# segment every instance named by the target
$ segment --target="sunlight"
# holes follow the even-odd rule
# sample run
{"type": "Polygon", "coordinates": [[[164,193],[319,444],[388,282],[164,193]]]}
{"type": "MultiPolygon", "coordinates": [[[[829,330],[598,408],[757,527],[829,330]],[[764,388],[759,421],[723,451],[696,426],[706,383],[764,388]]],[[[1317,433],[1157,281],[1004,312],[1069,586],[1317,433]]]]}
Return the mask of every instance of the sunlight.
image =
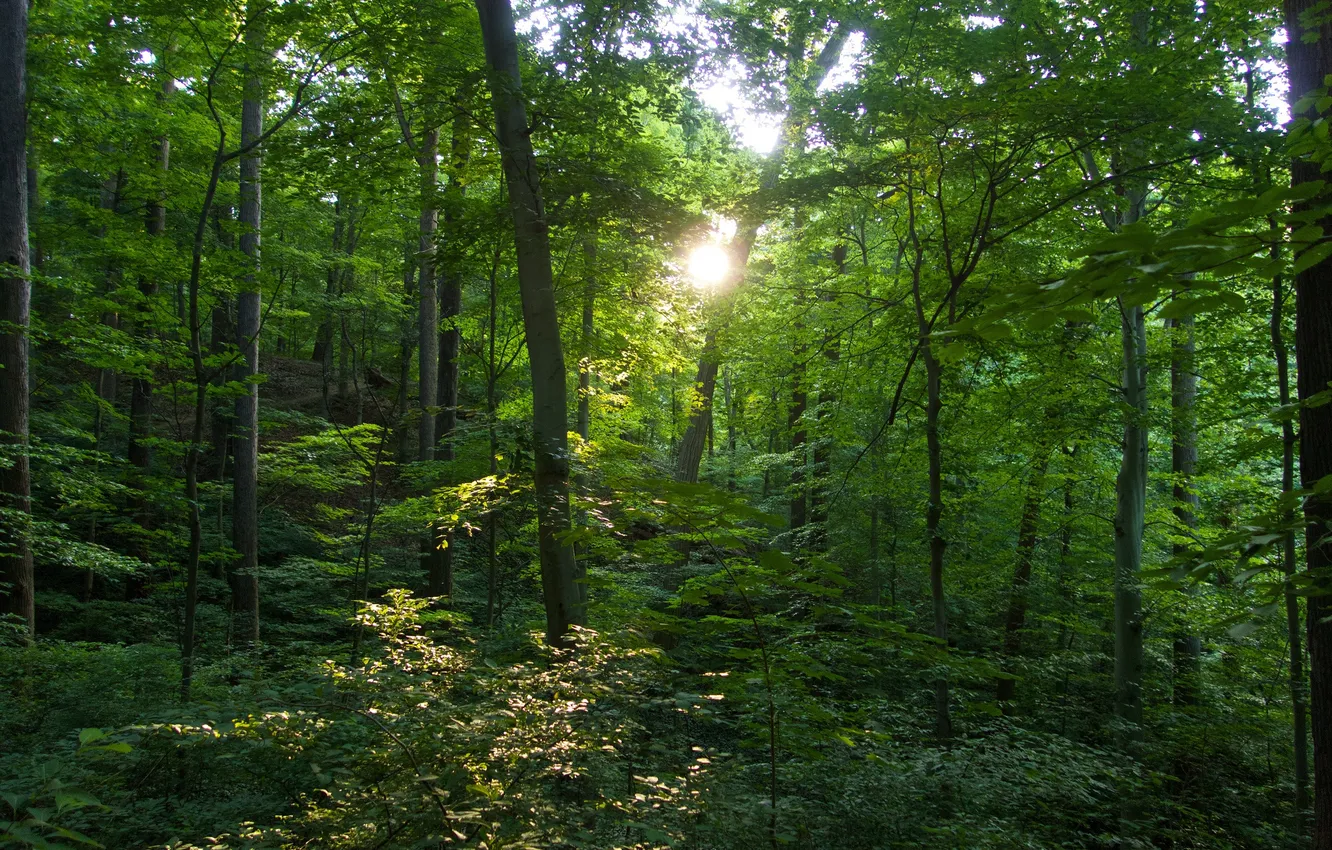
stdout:
{"type": "Polygon", "coordinates": [[[695,288],[702,290],[714,288],[725,278],[729,268],[729,258],[725,250],[717,244],[708,243],[695,248],[690,255],[688,266],[688,273],[695,288]]]}

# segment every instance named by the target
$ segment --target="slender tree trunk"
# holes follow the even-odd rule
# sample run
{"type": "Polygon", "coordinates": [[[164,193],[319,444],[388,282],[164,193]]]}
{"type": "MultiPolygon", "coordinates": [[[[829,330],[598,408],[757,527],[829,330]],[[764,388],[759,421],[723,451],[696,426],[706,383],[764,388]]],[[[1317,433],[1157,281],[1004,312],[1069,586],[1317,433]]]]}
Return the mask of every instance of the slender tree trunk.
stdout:
{"type": "MultiPolygon", "coordinates": [[[[488,300],[488,312],[487,407],[487,420],[489,463],[489,473],[492,479],[498,480],[498,453],[499,449],[496,423],[497,405],[496,391],[498,378],[496,352],[497,294],[497,268],[499,255],[497,251],[496,263],[492,265],[489,281],[488,300]]],[[[494,627],[497,596],[497,578],[496,528],[498,510],[492,503],[487,515],[487,628],[494,627]]]]}
{"type": "MultiPolygon", "coordinates": [[[[95,412],[93,430],[94,447],[99,447],[104,428],[105,408],[114,408],[118,393],[118,374],[113,367],[98,368],[95,393],[100,402],[95,412]]],[[[123,170],[118,168],[114,174],[102,182],[100,205],[108,220],[113,218],[118,211],[124,176],[123,170]]],[[[118,273],[117,262],[110,247],[106,247],[107,254],[103,284],[104,297],[109,301],[115,298],[118,273]]],[[[112,309],[104,309],[101,316],[101,324],[113,329],[120,329],[120,313],[112,309]]],[[[104,244],[108,243],[109,225],[103,224],[98,234],[104,244]]]]}
{"type": "Polygon", "coordinates": [[[577,431],[585,442],[590,439],[590,420],[591,358],[593,353],[595,308],[597,289],[596,261],[597,255],[597,241],[594,233],[584,238],[583,245],[585,268],[585,276],[582,307],[581,346],[578,379],[578,398],[577,431]]]}
{"type": "MultiPolygon", "coordinates": [[[[1318,591],[1308,596],[1306,622],[1308,634],[1314,786],[1313,819],[1313,850],[1332,850],[1332,621],[1332,597],[1327,594],[1332,566],[1332,496],[1324,492],[1307,498],[1304,503],[1306,526],[1306,567],[1318,591]]],[[[1301,402],[1329,389],[1332,375],[1332,261],[1324,260],[1299,273],[1295,278],[1297,389],[1301,402]]],[[[1292,103],[1322,85],[1326,76],[1332,73],[1332,25],[1324,19],[1316,32],[1306,32],[1304,18],[1323,14],[1316,0],[1285,0],[1284,7],[1288,43],[1286,48],[1292,103]]],[[[1300,406],[1300,474],[1302,487],[1310,488],[1332,473],[1332,405],[1300,406]]],[[[1291,166],[1292,186],[1322,179],[1318,163],[1299,158],[1291,166]]],[[[1315,119],[1319,117],[1314,103],[1303,116],[1315,119]]],[[[1332,221],[1320,221],[1325,231],[1332,229],[1332,221]]]]}
{"type": "Polygon", "coordinates": [[[436,409],[438,388],[439,326],[435,260],[435,239],[438,223],[438,205],[436,197],[438,168],[437,155],[439,136],[438,127],[425,131],[419,157],[420,195],[418,306],[418,406],[420,413],[418,436],[418,460],[434,459],[436,409]]]}
{"type": "MultiPolygon", "coordinates": [[[[805,390],[805,360],[807,349],[801,339],[805,330],[803,320],[798,318],[794,324],[794,332],[797,337],[794,347],[794,358],[792,363],[791,398],[788,410],[787,426],[790,433],[792,462],[790,477],[789,523],[792,547],[796,549],[803,548],[803,530],[807,522],[807,489],[806,482],[807,450],[807,431],[804,420],[807,407],[807,394],[805,390]]],[[[797,310],[802,306],[798,297],[797,310]]]]}
{"type": "MultiPolygon", "coordinates": [[[[1167,320],[1171,335],[1172,456],[1173,498],[1173,512],[1181,528],[1191,536],[1196,535],[1199,498],[1193,483],[1197,460],[1195,403],[1198,381],[1195,365],[1194,321],[1192,315],[1176,320],[1167,320]]],[[[1198,697],[1201,662],[1201,637],[1181,632],[1173,638],[1173,702],[1179,706],[1195,705],[1198,697]]],[[[1187,550],[1187,545],[1176,543],[1174,549],[1177,555],[1187,550]]]]}
{"type": "Polygon", "coordinates": [[[550,254],[548,225],[542,200],[540,174],[532,148],[522,90],[512,10],[508,0],[476,0],[487,61],[491,71],[490,83],[498,137],[514,223],[518,272],[533,390],[533,434],[540,556],[547,621],[547,639],[553,646],[567,643],[571,626],[585,623],[585,611],[577,584],[573,547],[557,538],[570,530],[569,478],[566,373],[560,338],[550,254]]]}
{"type": "MultiPolygon", "coordinates": [[[[435,427],[438,403],[439,365],[439,324],[435,256],[435,239],[438,223],[437,180],[438,176],[437,155],[440,134],[438,128],[429,128],[424,132],[418,157],[421,207],[419,228],[418,327],[418,460],[425,461],[434,460],[436,436],[435,427]]],[[[443,542],[432,527],[422,541],[423,558],[427,576],[428,593],[433,596],[445,595],[445,579],[440,547],[443,542]]]]}
{"type": "Polygon", "coordinates": [[[204,361],[199,299],[205,231],[223,166],[225,137],[221,137],[215,156],[206,192],[195,230],[185,312],[189,332],[188,347],[195,386],[195,394],[190,444],[187,449],[184,467],[184,493],[189,512],[190,537],[186,565],[186,586],[181,644],[181,700],[189,702],[193,675],[199,570],[202,550],[202,522],[198,483],[209,377],[204,361]]]}
{"type": "MultiPolygon", "coordinates": [[[[696,483],[707,433],[711,424],[711,411],[719,359],[719,354],[714,331],[709,331],[701,354],[695,387],[701,403],[692,414],[677,457],[676,481],[696,483]]],[[[780,178],[782,164],[792,143],[803,138],[803,120],[798,110],[787,111],[776,147],[768,156],[761,185],[762,190],[769,191],[775,188],[780,178]]],[[[822,47],[813,64],[811,77],[807,79],[789,78],[787,82],[788,92],[802,85],[815,92],[839,59],[850,32],[849,27],[839,24],[822,47]]],[[[748,260],[761,222],[742,223],[732,244],[730,265],[732,270],[727,288],[733,289],[744,283],[748,260]]],[[[805,62],[795,62],[790,67],[804,66],[805,62]]]]}
{"type": "Polygon", "coordinates": [[[403,282],[404,318],[402,322],[399,348],[398,379],[396,408],[398,412],[397,435],[397,460],[401,465],[411,460],[411,439],[410,418],[408,414],[408,387],[411,365],[416,339],[415,325],[411,320],[411,314],[414,303],[414,295],[417,264],[412,243],[406,245],[403,282]]]}
{"type": "Polygon", "coordinates": [[[1121,331],[1123,351],[1123,395],[1126,408],[1121,466],[1116,483],[1114,607],[1115,683],[1115,711],[1123,726],[1121,736],[1130,750],[1141,742],[1143,645],[1140,578],[1145,512],[1148,443],[1147,424],[1147,364],[1145,316],[1142,307],[1121,306],[1121,331]]]}
{"type": "MultiPolygon", "coordinates": [[[[812,525],[812,548],[816,551],[826,551],[828,538],[828,493],[833,443],[831,429],[833,412],[837,403],[836,380],[841,351],[840,338],[835,333],[825,333],[822,353],[828,372],[820,383],[816,419],[816,434],[813,450],[813,464],[810,491],[810,518],[812,525]]],[[[847,245],[840,242],[833,250],[832,260],[839,276],[846,273],[847,245]]],[[[834,305],[836,298],[830,287],[824,287],[819,300],[826,305],[834,305]]],[[[832,317],[824,316],[825,328],[832,317]]]]}
{"type": "MultiPolygon", "coordinates": [[[[949,638],[947,606],[943,577],[946,542],[940,527],[943,510],[942,498],[942,449],[939,430],[939,419],[942,408],[941,389],[942,366],[933,352],[929,322],[926,316],[922,295],[923,252],[915,228],[914,198],[908,189],[909,224],[914,251],[912,267],[912,292],[919,332],[921,352],[926,368],[926,430],[929,476],[929,492],[926,513],[926,532],[929,544],[929,577],[934,618],[934,636],[940,641],[942,651],[947,651],[949,638]]],[[[947,676],[941,676],[935,682],[935,734],[940,741],[947,741],[952,737],[949,686],[947,676]]]]}
{"type": "Polygon", "coordinates": [[[0,382],[0,443],[10,463],[0,467],[0,506],[6,510],[6,520],[0,524],[0,579],[9,585],[6,610],[24,620],[30,641],[35,633],[34,574],[29,540],[31,507],[28,451],[29,421],[28,331],[31,293],[28,234],[26,140],[27,131],[25,75],[27,0],[0,0],[0,276],[0,382]]]}
{"type": "MultiPolygon", "coordinates": [[[[258,569],[258,509],[257,504],[258,450],[258,341],[261,319],[261,296],[258,279],[261,232],[261,155],[256,147],[240,158],[240,247],[249,268],[237,296],[236,343],[241,355],[236,365],[237,376],[247,384],[235,403],[232,537],[238,560],[232,578],[233,614],[243,617],[243,633],[249,642],[258,643],[260,635],[258,569]]],[[[265,53],[263,25],[257,18],[250,20],[246,38],[247,65],[242,106],[241,147],[255,146],[261,134],[263,120],[261,67],[265,53]]]]}
{"type": "MultiPolygon", "coordinates": [[[[458,323],[462,310],[462,253],[451,246],[457,238],[459,211],[465,193],[464,170],[470,157],[469,118],[462,109],[461,96],[456,94],[452,128],[450,172],[445,209],[445,238],[449,240],[448,271],[441,276],[440,299],[440,317],[442,321],[438,338],[438,396],[439,412],[436,424],[436,432],[440,441],[436,454],[437,459],[451,461],[455,459],[455,436],[459,390],[459,369],[458,358],[461,342],[461,334],[458,323]]],[[[435,540],[430,562],[431,594],[452,597],[454,581],[454,536],[451,528],[439,524],[434,530],[435,540]]]]}
{"type": "MultiPolygon", "coordinates": [[[[1289,663],[1289,681],[1293,718],[1293,751],[1295,791],[1296,831],[1303,834],[1309,804],[1308,795],[1309,771],[1307,714],[1308,700],[1302,645],[1300,602],[1293,581],[1297,573],[1295,531],[1287,531],[1282,538],[1282,567],[1286,577],[1284,595],[1287,624],[1289,663]]],[[[1290,404],[1290,389],[1288,353],[1284,337],[1283,321],[1285,294],[1282,276],[1273,277],[1273,305],[1270,324],[1272,344],[1277,368],[1279,403],[1283,408],[1290,404]]],[[[1294,488],[1294,460],[1297,441],[1292,421],[1288,417],[1282,421],[1283,452],[1282,461],[1282,494],[1289,494],[1294,488]]],[[[1274,258],[1280,260],[1280,247],[1273,246],[1274,258]]],[[[1288,511],[1283,519],[1293,521],[1293,513],[1288,511]]]]}
{"type": "MultiPolygon", "coordinates": [[[[1019,527],[1014,571],[1011,584],[1004,630],[1003,656],[1010,661],[1020,655],[1029,602],[1028,595],[1045,489],[1045,480],[1050,458],[1050,448],[1048,442],[1041,440],[1038,445],[1026,489],[1019,527]]],[[[1005,714],[1010,713],[1015,692],[1015,681],[1011,676],[998,679],[997,698],[1005,714]]],[[[1011,665],[1005,665],[1005,672],[1011,673],[1011,665]]]]}

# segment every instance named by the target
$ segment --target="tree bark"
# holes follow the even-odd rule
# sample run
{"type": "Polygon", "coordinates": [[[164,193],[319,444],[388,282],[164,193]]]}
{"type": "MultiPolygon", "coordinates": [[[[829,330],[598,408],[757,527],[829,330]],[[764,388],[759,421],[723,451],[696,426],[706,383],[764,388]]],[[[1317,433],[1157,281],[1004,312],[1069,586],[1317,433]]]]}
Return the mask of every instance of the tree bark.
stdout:
{"type": "MultiPolygon", "coordinates": [[[[1310,496],[1304,503],[1306,527],[1306,567],[1318,592],[1308,595],[1306,623],[1308,634],[1314,786],[1313,819],[1313,850],[1332,850],[1332,632],[1329,570],[1332,566],[1332,497],[1325,493],[1310,496]]],[[[1299,273],[1295,278],[1297,389],[1301,402],[1327,390],[1332,382],[1332,261],[1324,260],[1299,273]]],[[[1316,0],[1284,0],[1284,11],[1288,40],[1286,48],[1292,103],[1320,86],[1332,71],[1332,25],[1323,20],[1316,31],[1306,33],[1305,18],[1322,14],[1316,0]]],[[[1302,487],[1310,488],[1332,473],[1332,404],[1300,407],[1300,472],[1302,487]]],[[[1298,158],[1291,165],[1292,186],[1321,179],[1319,164],[1298,158]]],[[[1319,115],[1314,104],[1303,115],[1315,120],[1319,115]]],[[[1332,220],[1320,222],[1325,232],[1332,228],[1332,220]]]]}
{"type": "MultiPolygon", "coordinates": [[[[258,643],[260,635],[258,571],[258,508],[257,504],[258,450],[258,341],[261,319],[261,296],[258,279],[260,255],[262,203],[261,190],[261,154],[256,146],[240,158],[239,221],[241,227],[239,242],[248,270],[237,295],[236,343],[241,356],[236,365],[236,375],[246,384],[235,402],[232,533],[238,560],[231,575],[233,614],[243,617],[243,633],[251,643],[258,643]]],[[[241,128],[241,148],[256,145],[261,135],[263,119],[261,70],[265,52],[262,22],[256,18],[250,21],[245,44],[247,54],[241,128]]]]}
{"type": "MultiPolygon", "coordinates": [[[[1287,623],[1289,680],[1293,719],[1293,750],[1296,818],[1295,827],[1297,833],[1303,833],[1309,804],[1308,795],[1309,773],[1307,716],[1308,698],[1304,667],[1300,604],[1293,581],[1297,571],[1295,534],[1292,530],[1285,533],[1282,540],[1282,567],[1285,575],[1284,598],[1287,623]]],[[[1282,276],[1273,277],[1273,306],[1270,325],[1273,350],[1277,369],[1279,403],[1283,408],[1290,404],[1290,388],[1288,354],[1284,336],[1284,310],[1285,294],[1282,276]]],[[[1286,417],[1282,423],[1282,494],[1289,494],[1294,488],[1294,464],[1296,437],[1292,420],[1286,417]]],[[[1280,260],[1280,246],[1273,245],[1274,258],[1280,260]]],[[[1293,520],[1293,513],[1288,510],[1283,518],[1288,522],[1293,520]]]]}
{"type": "MultiPolygon", "coordinates": [[[[437,459],[451,461],[455,459],[454,433],[456,429],[459,392],[459,369],[458,358],[461,342],[461,333],[457,322],[462,312],[462,287],[461,252],[451,248],[448,252],[448,271],[443,275],[440,290],[440,317],[442,321],[438,339],[438,396],[439,412],[436,424],[436,432],[440,441],[436,453],[437,459]]],[[[470,140],[467,132],[469,119],[462,109],[459,96],[455,96],[455,113],[452,125],[450,173],[445,210],[445,239],[456,240],[459,211],[465,192],[464,171],[470,155],[470,140]]],[[[440,525],[435,528],[435,544],[430,558],[431,595],[453,596],[454,574],[453,529],[440,525]]]]}
{"type": "MultiPolygon", "coordinates": [[[[837,403],[836,381],[841,351],[840,338],[835,331],[825,333],[822,352],[828,373],[821,379],[816,411],[816,431],[813,449],[811,480],[809,489],[811,532],[811,548],[817,551],[826,551],[828,538],[828,492],[834,436],[831,432],[833,411],[837,403]]],[[[847,244],[839,243],[832,252],[832,261],[839,276],[846,273],[847,244]]],[[[833,305],[837,299],[833,288],[825,286],[820,294],[820,301],[825,305],[833,305]]],[[[825,328],[831,317],[824,316],[825,328]]]]}
{"type": "Polygon", "coordinates": [[[28,451],[29,419],[28,331],[31,292],[28,236],[26,143],[27,133],[25,75],[27,0],[0,0],[0,276],[0,442],[13,462],[0,469],[0,504],[10,518],[0,524],[0,576],[9,586],[6,610],[25,621],[29,641],[35,633],[34,572],[29,540],[31,507],[28,451]]]}
{"type": "Polygon", "coordinates": [[[1121,339],[1123,351],[1123,396],[1125,405],[1122,459],[1116,485],[1114,602],[1115,690],[1115,713],[1123,725],[1121,737],[1130,750],[1141,742],[1143,646],[1140,574],[1144,530],[1148,447],[1147,418],[1147,363],[1145,317],[1141,306],[1127,307],[1121,305],[1121,339]]]}
{"type": "Polygon", "coordinates": [[[533,391],[533,444],[535,459],[535,488],[539,528],[539,547],[547,622],[546,639],[554,646],[567,645],[572,626],[585,623],[585,611],[577,585],[573,546],[556,538],[570,531],[569,476],[566,373],[560,337],[550,253],[548,226],[542,201],[540,175],[532,148],[522,89],[512,9],[508,0],[476,0],[487,62],[491,71],[490,84],[497,131],[514,225],[518,273],[533,391]]]}
{"type": "MultiPolygon", "coordinates": [[[[940,528],[943,509],[942,498],[942,452],[939,423],[942,408],[941,387],[942,366],[934,354],[922,294],[923,252],[916,230],[913,192],[908,188],[910,238],[913,244],[912,293],[920,338],[919,343],[926,370],[926,429],[928,464],[928,502],[926,512],[926,533],[929,545],[929,578],[934,619],[934,636],[940,642],[942,651],[947,652],[949,636],[946,595],[943,581],[946,541],[940,528]]],[[[949,681],[944,674],[935,681],[935,735],[941,742],[952,738],[949,681]]]]}
{"type": "MultiPolygon", "coordinates": [[[[1045,489],[1045,479],[1049,464],[1051,449],[1047,441],[1040,440],[1026,489],[1019,527],[1014,571],[1012,579],[1004,628],[1003,655],[1009,662],[1020,655],[1029,602],[1028,595],[1045,489]]],[[[1005,715],[1010,713],[1015,692],[1015,681],[1011,676],[998,679],[997,698],[1005,715]]],[[[1011,668],[1005,664],[1005,672],[1011,673],[1011,668]]]]}
{"type": "MultiPolygon", "coordinates": [[[[1185,530],[1191,537],[1196,535],[1199,498],[1194,483],[1198,452],[1196,442],[1197,419],[1195,409],[1198,381],[1195,364],[1194,318],[1189,316],[1168,321],[1167,326],[1171,332],[1171,380],[1173,511],[1181,530],[1185,530]]],[[[1180,633],[1173,638],[1173,701],[1178,706],[1195,705],[1198,696],[1201,665],[1201,638],[1195,634],[1180,633]]],[[[1175,554],[1181,554],[1189,548],[1186,544],[1176,543],[1174,547],[1175,554]]]]}
{"type": "MultiPolygon", "coordinates": [[[[720,354],[716,344],[715,331],[709,331],[701,354],[695,387],[701,403],[692,414],[677,457],[676,479],[683,482],[696,482],[707,434],[710,428],[712,403],[720,354]]],[[[793,140],[799,139],[803,130],[797,110],[787,110],[775,150],[768,156],[760,189],[766,191],[774,189],[779,181],[782,163],[793,140]]],[[[803,84],[815,92],[836,64],[850,32],[848,27],[839,24],[822,47],[814,62],[816,70],[813,79],[803,80],[788,78],[788,91],[803,84]]],[[[746,277],[748,259],[761,222],[742,223],[732,243],[730,289],[741,285],[746,277]]]]}

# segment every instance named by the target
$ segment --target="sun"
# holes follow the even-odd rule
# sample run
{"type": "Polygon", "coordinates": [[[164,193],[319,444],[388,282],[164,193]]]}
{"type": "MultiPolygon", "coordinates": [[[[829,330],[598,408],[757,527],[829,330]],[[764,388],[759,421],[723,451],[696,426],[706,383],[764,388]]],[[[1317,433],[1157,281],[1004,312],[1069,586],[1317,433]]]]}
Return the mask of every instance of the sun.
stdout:
{"type": "Polygon", "coordinates": [[[688,272],[694,286],[699,289],[708,289],[714,287],[725,279],[729,268],[729,258],[726,251],[718,245],[709,243],[695,248],[689,256],[688,272]]]}

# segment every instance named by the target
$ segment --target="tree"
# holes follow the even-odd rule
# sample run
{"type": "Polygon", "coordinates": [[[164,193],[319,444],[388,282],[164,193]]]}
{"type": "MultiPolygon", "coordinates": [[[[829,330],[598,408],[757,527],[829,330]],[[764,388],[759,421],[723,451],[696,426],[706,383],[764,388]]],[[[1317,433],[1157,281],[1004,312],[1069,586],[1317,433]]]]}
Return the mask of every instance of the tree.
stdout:
{"type": "Polygon", "coordinates": [[[235,403],[235,470],[233,478],[233,540],[240,559],[231,577],[233,589],[233,612],[243,613],[248,641],[258,643],[260,633],[258,566],[258,506],[259,386],[257,380],[259,365],[259,340],[262,319],[259,280],[262,205],[261,184],[262,155],[258,146],[263,130],[263,101],[264,23],[261,17],[263,8],[249,10],[245,40],[246,61],[240,144],[246,153],[240,156],[240,248],[249,265],[237,298],[236,344],[242,355],[236,370],[244,388],[235,403]]]}
{"type": "Polygon", "coordinates": [[[541,191],[541,180],[529,134],[512,9],[508,0],[476,0],[489,72],[491,96],[513,223],[533,398],[533,448],[535,459],[535,487],[539,528],[539,548],[546,615],[546,638],[555,647],[567,643],[571,626],[585,624],[585,611],[577,585],[573,547],[561,538],[570,532],[569,476],[566,377],[553,284],[548,229],[541,191]]]}
{"type": "Polygon", "coordinates": [[[0,444],[7,447],[6,465],[0,469],[0,556],[9,612],[21,618],[30,637],[35,630],[33,561],[29,544],[30,492],[28,449],[29,421],[29,371],[27,331],[29,326],[30,295],[27,202],[25,57],[28,9],[25,0],[6,0],[0,11],[0,104],[0,411],[0,444]]]}
{"type": "MultiPolygon", "coordinates": [[[[1314,488],[1332,473],[1332,406],[1313,401],[1332,388],[1332,297],[1332,261],[1302,262],[1302,251],[1294,257],[1298,271],[1295,277],[1297,386],[1300,403],[1300,475],[1303,488],[1314,488]]],[[[1332,622],[1328,622],[1332,609],[1325,594],[1315,592],[1308,596],[1307,620],[1310,675],[1311,723],[1314,756],[1313,847],[1317,850],[1332,849],[1332,710],[1332,622]]],[[[1294,117],[1320,118],[1315,101],[1300,111],[1304,96],[1324,86],[1328,75],[1332,73],[1332,30],[1326,22],[1319,23],[1314,5],[1303,0],[1286,0],[1283,7],[1289,40],[1287,58],[1294,117]]],[[[1332,496],[1315,491],[1304,502],[1306,567],[1316,589],[1326,587],[1332,568],[1332,496]]],[[[1291,183],[1293,188],[1322,179],[1318,164],[1299,157],[1291,165],[1291,183]]],[[[1323,218],[1319,223],[1325,229],[1332,223],[1323,218]]]]}

